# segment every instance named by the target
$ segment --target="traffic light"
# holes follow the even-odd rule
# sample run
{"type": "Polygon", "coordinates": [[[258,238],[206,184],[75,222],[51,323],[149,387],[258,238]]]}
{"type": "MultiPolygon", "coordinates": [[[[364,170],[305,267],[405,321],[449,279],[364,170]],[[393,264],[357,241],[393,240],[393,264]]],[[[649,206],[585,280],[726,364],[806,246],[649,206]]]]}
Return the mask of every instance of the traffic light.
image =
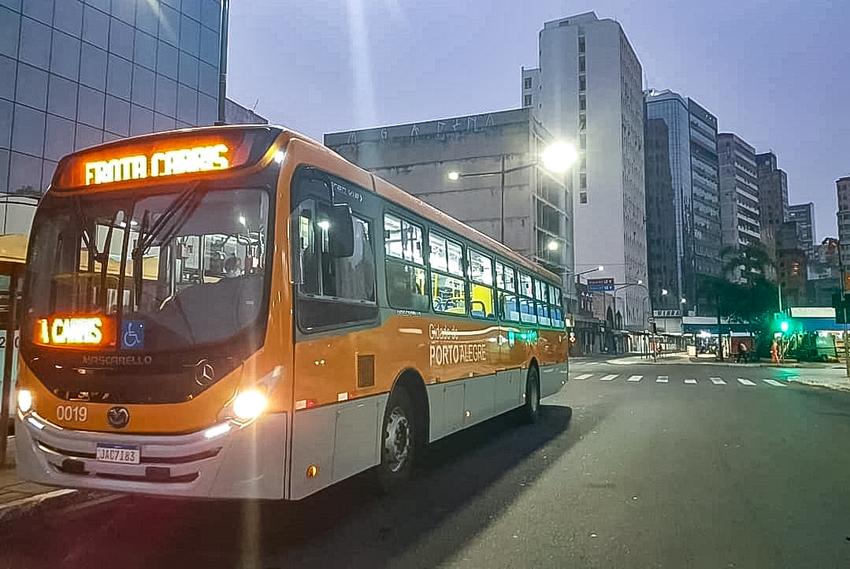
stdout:
{"type": "Polygon", "coordinates": [[[788,333],[791,329],[791,319],[783,312],[775,312],[774,315],[774,330],[784,335],[788,333]]]}

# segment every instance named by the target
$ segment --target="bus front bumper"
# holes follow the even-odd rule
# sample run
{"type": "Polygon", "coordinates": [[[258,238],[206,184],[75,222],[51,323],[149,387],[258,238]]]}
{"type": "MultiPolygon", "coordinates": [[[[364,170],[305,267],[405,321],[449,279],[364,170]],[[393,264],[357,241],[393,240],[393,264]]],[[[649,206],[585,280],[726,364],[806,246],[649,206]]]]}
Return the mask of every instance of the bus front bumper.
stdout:
{"type": "Polygon", "coordinates": [[[119,434],[69,430],[58,427],[32,413],[16,418],[16,459],[18,476],[22,479],[53,486],[133,493],[199,498],[284,499],[285,444],[287,431],[287,414],[281,413],[264,415],[248,425],[241,426],[228,423],[230,427],[172,436],[119,434]],[[97,447],[124,446],[139,450],[139,464],[122,464],[97,460],[97,447]]]}

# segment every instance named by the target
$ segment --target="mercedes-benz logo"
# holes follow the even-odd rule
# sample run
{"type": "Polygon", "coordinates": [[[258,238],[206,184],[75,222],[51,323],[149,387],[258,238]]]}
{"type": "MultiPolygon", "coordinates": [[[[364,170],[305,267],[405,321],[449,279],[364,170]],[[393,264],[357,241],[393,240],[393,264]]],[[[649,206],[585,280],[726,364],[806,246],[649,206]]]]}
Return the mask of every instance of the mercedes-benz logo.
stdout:
{"type": "Polygon", "coordinates": [[[107,413],[107,419],[110,425],[115,428],[123,428],[128,424],[130,416],[128,410],[124,407],[111,407],[107,413]]]}
{"type": "Polygon", "coordinates": [[[208,360],[204,359],[199,361],[195,368],[195,381],[198,385],[205,386],[210,384],[215,379],[215,371],[213,365],[208,360]]]}

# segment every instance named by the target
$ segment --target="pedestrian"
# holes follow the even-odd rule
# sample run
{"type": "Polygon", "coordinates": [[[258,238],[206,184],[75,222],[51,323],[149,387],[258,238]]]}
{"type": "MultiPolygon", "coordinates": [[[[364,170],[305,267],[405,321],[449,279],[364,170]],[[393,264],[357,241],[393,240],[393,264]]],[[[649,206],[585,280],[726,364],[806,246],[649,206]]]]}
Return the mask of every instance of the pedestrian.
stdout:
{"type": "Polygon", "coordinates": [[[740,342],[738,350],[738,362],[747,363],[748,349],[746,343],[740,342]]]}

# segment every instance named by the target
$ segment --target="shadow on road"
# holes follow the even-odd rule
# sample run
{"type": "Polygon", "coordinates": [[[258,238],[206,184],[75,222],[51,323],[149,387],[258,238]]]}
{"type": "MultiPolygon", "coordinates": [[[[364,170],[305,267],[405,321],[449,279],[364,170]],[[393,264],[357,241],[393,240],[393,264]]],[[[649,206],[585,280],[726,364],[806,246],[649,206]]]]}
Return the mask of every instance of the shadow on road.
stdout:
{"type": "Polygon", "coordinates": [[[544,406],[540,423],[519,426],[515,415],[500,417],[436,443],[427,452],[417,477],[391,496],[378,496],[368,476],[358,476],[298,503],[215,502],[190,502],[136,497],[117,504],[56,519],[36,520],[6,539],[0,551],[0,566],[21,567],[197,567],[257,567],[267,569],[300,566],[323,567],[435,566],[459,551],[504,511],[585,434],[602,418],[586,417],[580,427],[569,429],[572,409],[560,406],[544,406]]]}

